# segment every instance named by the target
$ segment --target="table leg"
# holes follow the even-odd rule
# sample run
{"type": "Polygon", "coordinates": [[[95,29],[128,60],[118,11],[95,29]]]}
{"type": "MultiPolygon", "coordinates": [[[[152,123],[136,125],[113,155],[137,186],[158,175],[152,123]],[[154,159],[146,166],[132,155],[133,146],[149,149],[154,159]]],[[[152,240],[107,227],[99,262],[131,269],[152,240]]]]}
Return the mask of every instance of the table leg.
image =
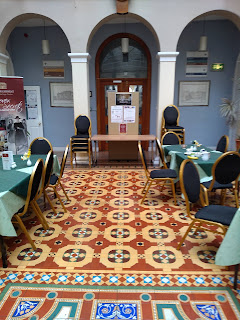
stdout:
{"type": "Polygon", "coordinates": [[[5,244],[2,236],[0,234],[0,243],[1,247],[2,259],[3,268],[7,268],[8,264],[7,263],[7,257],[5,244]]]}
{"type": "Polygon", "coordinates": [[[238,274],[239,264],[235,265],[234,282],[234,289],[237,290],[237,286],[238,274]]]}

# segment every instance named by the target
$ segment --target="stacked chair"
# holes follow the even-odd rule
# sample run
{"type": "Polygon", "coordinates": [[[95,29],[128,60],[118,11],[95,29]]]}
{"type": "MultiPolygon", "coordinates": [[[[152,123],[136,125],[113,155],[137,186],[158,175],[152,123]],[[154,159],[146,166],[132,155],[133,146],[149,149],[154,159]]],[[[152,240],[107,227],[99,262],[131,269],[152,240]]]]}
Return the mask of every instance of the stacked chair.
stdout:
{"type": "Polygon", "coordinates": [[[91,167],[91,154],[92,156],[91,147],[91,122],[89,118],[85,115],[80,115],[75,119],[74,123],[75,131],[75,135],[70,138],[70,151],[71,165],[73,169],[73,157],[75,157],[75,163],[76,161],[76,153],[84,152],[84,153],[88,152],[89,162],[89,167],[91,167]]]}
{"type": "Polygon", "coordinates": [[[167,132],[169,131],[174,132],[178,135],[180,139],[180,143],[183,144],[185,143],[185,130],[183,127],[179,126],[179,118],[180,114],[178,108],[174,105],[168,105],[163,111],[162,117],[161,132],[161,137],[167,132]]]}

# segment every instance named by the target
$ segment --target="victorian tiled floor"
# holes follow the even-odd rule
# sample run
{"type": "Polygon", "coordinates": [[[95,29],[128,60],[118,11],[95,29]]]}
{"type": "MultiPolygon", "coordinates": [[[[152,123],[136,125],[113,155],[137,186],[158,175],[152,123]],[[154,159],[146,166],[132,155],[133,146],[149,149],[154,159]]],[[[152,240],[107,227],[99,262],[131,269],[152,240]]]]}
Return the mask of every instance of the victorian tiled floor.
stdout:
{"type": "MultiPolygon", "coordinates": [[[[217,249],[222,241],[222,237],[211,233],[199,232],[195,236],[192,232],[187,238],[181,250],[177,251],[176,246],[190,222],[185,215],[185,207],[178,190],[178,206],[174,205],[172,195],[167,185],[161,193],[158,185],[152,187],[148,196],[141,206],[142,190],[145,181],[143,170],[138,168],[120,169],[86,169],[66,170],[62,181],[70,198],[70,202],[65,202],[67,213],[63,212],[57,200],[53,199],[58,214],[53,213],[48,206],[44,209],[43,199],[39,202],[51,228],[45,233],[38,220],[31,212],[25,217],[24,221],[38,249],[34,252],[22,232],[18,228],[18,237],[6,239],[8,255],[8,268],[0,270],[1,278],[0,283],[2,290],[8,282],[19,283],[85,285],[94,286],[131,287],[136,286],[157,288],[162,287],[224,287],[228,286],[233,289],[233,268],[228,269],[214,265],[214,259],[217,249]]],[[[230,205],[234,205],[233,199],[229,193],[227,200],[230,205]]],[[[219,201],[218,197],[211,200],[219,201]]],[[[239,300],[239,295],[235,292],[236,296],[239,300]]]]}

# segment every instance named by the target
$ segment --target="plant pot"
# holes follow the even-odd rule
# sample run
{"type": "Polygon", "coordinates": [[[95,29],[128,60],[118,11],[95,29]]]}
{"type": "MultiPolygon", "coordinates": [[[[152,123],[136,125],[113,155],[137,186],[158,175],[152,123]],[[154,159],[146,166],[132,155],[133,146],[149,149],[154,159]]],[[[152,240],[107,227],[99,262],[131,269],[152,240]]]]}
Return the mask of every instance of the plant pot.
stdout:
{"type": "Polygon", "coordinates": [[[236,139],[236,151],[239,151],[240,149],[240,139],[236,139]]]}

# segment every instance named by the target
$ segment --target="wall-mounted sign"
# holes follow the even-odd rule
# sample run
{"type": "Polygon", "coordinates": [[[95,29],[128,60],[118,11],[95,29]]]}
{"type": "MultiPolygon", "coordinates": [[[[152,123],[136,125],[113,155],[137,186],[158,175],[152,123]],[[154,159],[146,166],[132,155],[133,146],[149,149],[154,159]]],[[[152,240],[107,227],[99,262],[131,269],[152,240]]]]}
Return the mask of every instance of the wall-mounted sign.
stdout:
{"type": "Polygon", "coordinates": [[[202,77],[207,76],[208,62],[208,51],[188,51],[187,54],[186,59],[187,57],[186,66],[186,77],[202,77]]]}
{"type": "Polygon", "coordinates": [[[59,60],[57,61],[43,61],[43,68],[44,78],[64,78],[64,61],[59,60]]]}
{"type": "Polygon", "coordinates": [[[213,63],[211,66],[211,71],[223,71],[224,69],[224,63],[213,63]]]}

